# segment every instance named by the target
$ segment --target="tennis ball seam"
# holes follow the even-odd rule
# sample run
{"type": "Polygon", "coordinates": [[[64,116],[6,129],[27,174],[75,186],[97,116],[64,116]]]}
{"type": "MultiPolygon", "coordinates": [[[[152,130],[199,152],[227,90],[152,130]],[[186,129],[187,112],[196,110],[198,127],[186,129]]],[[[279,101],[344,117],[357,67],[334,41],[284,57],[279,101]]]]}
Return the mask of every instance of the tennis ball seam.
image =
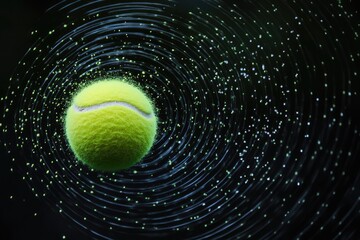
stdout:
{"type": "Polygon", "coordinates": [[[134,111],[146,118],[150,118],[154,116],[153,112],[149,113],[143,111],[137,107],[127,102],[121,101],[108,101],[110,102],[105,102],[88,106],[79,106],[75,104],[73,106],[75,111],[78,112],[85,112],[103,109],[104,108],[114,106],[124,107],[134,111]]]}

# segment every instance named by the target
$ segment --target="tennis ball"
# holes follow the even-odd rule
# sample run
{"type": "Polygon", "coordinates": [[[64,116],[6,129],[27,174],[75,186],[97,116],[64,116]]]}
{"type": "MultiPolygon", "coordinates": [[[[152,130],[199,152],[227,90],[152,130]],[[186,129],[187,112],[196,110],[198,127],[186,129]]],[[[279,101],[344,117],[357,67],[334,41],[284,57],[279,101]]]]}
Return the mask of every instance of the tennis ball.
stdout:
{"type": "Polygon", "coordinates": [[[115,171],[128,168],[141,160],[148,152],[151,148],[155,138],[157,126],[157,120],[152,102],[139,88],[120,79],[104,79],[106,80],[97,81],[79,91],[72,100],[71,106],[67,109],[65,119],[65,133],[71,148],[78,160],[96,170],[105,171],[115,171]]]}

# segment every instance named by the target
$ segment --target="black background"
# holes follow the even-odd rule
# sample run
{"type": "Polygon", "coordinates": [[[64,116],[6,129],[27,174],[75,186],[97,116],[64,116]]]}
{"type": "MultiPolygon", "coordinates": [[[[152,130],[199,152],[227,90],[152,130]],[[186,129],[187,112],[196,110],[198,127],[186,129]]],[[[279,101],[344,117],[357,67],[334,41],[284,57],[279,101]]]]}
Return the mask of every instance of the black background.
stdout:
{"type": "MultiPolygon", "coordinates": [[[[8,240],[35,239],[65,239],[83,239],[87,239],[85,235],[72,227],[67,220],[58,213],[54,212],[48,205],[39,199],[35,198],[31,191],[24,181],[10,173],[10,160],[4,149],[3,144],[0,144],[1,151],[0,184],[1,191],[0,196],[0,239],[8,240]]],[[[49,7],[50,7],[58,1],[44,0],[38,1],[20,0],[12,0],[10,1],[1,1],[0,6],[0,50],[1,54],[0,75],[0,97],[5,96],[10,78],[18,63],[31,45],[30,35],[31,31],[35,29],[35,26],[42,26],[41,18],[49,7]]]]}
{"type": "MultiPolygon", "coordinates": [[[[0,183],[1,192],[0,195],[0,239],[85,239],[89,239],[58,213],[54,212],[50,207],[40,199],[35,198],[31,191],[24,181],[13,176],[10,172],[10,160],[4,149],[3,144],[0,144],[1,149],[0,183]]],[[[58,1],[43,0],[39,1],[19,0],[12,0],[10,1],[2,1],[0,5],[0,51],[1,55],[0,74],[0,97],[5,96],[6,90],[11,76],[17,64],[31,45],[30,34],[34,27],[42,24],[40,19],[47,9],[58,1]]],[[[343,3],[347,8],[356,11],[354,1],[350,1],[343,3]]]]}

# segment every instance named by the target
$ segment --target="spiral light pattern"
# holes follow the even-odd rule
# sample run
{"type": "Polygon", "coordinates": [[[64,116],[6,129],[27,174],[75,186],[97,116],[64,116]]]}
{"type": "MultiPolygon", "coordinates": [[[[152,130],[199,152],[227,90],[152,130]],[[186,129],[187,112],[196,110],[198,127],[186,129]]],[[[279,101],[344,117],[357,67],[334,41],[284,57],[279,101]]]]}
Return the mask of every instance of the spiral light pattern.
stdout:
{"type": "Polygon", "coordinates": [[[149,2],[89,1],[61,1],[48,11],[38,29],[32,32],[35,42],[20,62],[12,78],[7,96],[3,98],[4,110],[1,125],[4,143],[13,161],[12,171],[21,174],[36,196],[43,199],[91,237],[97,239],[134,239],[134,237],[176,239],[271,239],[302,238],[327,236],[337,239],[359,237],[360,195],[360,139],[358,127],[353,113],[359,100],[359,67],[360,62],[359,19],[336,1],[233,1],[153,1],[149,2]],[[158,134],[154,147],[141,163],[127,170],[114,173],[99,173],[77,162],[67,143],[63,126],[63,117],[73,95],[81,87],[96,79],[111,76],[124,76],[130,78],[145,90],[155,103],[159,120],[158,134]]]}

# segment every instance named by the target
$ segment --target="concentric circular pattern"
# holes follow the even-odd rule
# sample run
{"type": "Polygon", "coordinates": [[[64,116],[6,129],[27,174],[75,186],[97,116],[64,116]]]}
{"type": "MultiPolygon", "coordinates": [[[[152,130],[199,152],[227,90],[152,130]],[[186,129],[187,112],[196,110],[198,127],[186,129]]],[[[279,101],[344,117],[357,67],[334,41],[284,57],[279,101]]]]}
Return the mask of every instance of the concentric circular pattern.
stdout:
{"type": "Polygon", "coordinates": [[[5,101],[1,126],[5,144],[15,166],[10,170],[21,174],[36,196],[42,198],[95,239],[133,239],[137,237],[175,239],[263,239],[316,238],[325,237],[347,239],[359,237],[360,209],[360,140],[354,111],[358,111],[360,62],[359,19],[336,1],[235,1],[231,3],[220,1],[159,1],[155,2],[85,1],[69,1],[61,2],[50,10],[41,22],[42,26],[33,32],[36,42],[29,50],[14,73],[5,101]],[[111,174],[96,172],[77,162],[64,136],[63,116],[72,96],[82,86],[98,78],[109,76],[124,76],[130,78],[145,90],[155,102],[159,119],[158,136],[150,154],[139,164],[127,170],[111,174]]]}

